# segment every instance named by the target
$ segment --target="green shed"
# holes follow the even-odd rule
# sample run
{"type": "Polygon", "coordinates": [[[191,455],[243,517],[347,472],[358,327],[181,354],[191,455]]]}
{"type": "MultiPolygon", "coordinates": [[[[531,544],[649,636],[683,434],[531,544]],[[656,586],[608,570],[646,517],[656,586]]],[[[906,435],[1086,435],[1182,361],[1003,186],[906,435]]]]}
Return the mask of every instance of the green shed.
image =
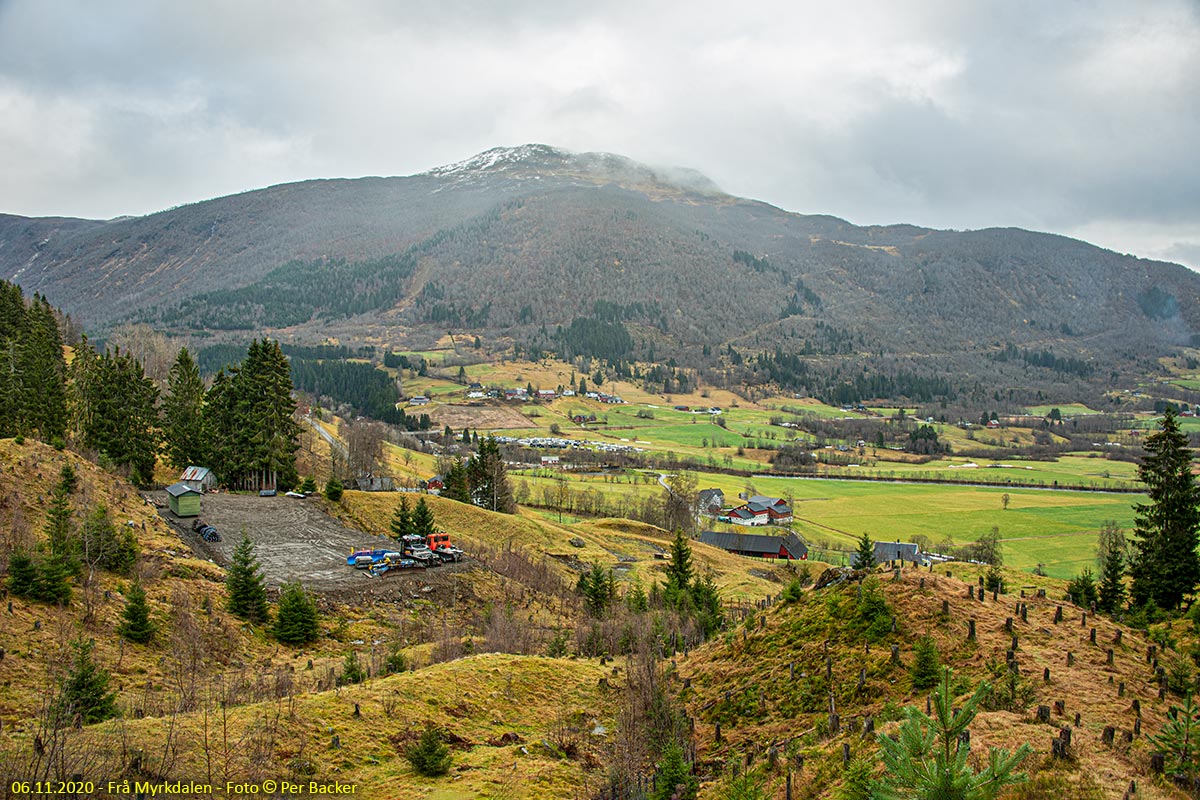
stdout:
{"type": "Polygon", "coordinates": [[[200,514],[201,492],[180,482],[167,487],[170,509],[176,516],[183,517],[197,516],[200,514]]]}

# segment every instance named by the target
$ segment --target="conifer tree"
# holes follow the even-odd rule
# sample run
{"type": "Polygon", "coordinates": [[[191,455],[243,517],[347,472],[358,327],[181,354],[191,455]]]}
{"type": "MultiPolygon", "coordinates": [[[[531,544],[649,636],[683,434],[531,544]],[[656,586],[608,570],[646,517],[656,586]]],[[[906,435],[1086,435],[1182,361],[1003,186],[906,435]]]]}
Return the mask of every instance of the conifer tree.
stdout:
{"type": "Polygon", "coordinates": [[[1103,559],[1101,577],[1098,588],[1097,608],[1112,615],[1124,607],[1126,596],[1125,578],[1126,566],[1124,548],[1117,546],[1108,547],[1103,559]]]}
{"type": "Polygon", "coordinates": [[[394,538],[399,539],[406,535],[414,533],[412,518],[406,497],[402,496],[399,503],[394,510],[390,525],[390,528],[394,538]]]}
{"type": "Polygon", "coordinates": [[[424,538],[435,532],[435,519],[432,511],[426,503],[424,497],[420,497],[417,502],[413,510],[410,521],[411,528],[411,532],[424,538]]]}
{"type": "Polygon", "coordinates": [[[930,689],[937,685],[941,675],[941,668],[940,657],[936,644],[930,636],[922,636],[916,642],[914,648],[914,660],[910,669],[910,673],[913,689],[920,691],[930,689]]]}
{"type": "Polygon", "coordinates": [[[588,613],[597,618],[602,617],[615,601],[616,597],[616,591],[615,578],[611,569],[606,571],[598,563],[594,563],[589,571],[580,574],[577,585],[577,590],[584,598],[585,605],[588,613]]]}
{"type": "Polygon", "coordinates": [[[205,389],[198,366],[187,348],[183,347],[179,352],[168,376],[168,390],[162,404],[164,441],[167,459],[173,468],[181,470],[191,465],[203,465],[206,460],[204,453],[203,412],[205,389]]]}
{"type": "Polygon", "coordinates": [[[109,689],[110,674],[95,664],[92,657],[93,644],[89,641],[77,640],[72,643],[74,654],[72,667],[62,683],[55,710],[55,717],[61,725],[69,724],[77,717],[85,724],[92,724],[109,719],[117,715],[115,692],[109,689]]]}
{"type": "Polygon", "coordinates": [[[442,497],[465,503],[472,503],[466,468],[460,459],[455,459],[445,476],[444,487],[441,492],[442,497]]]}
{"type": "Polygon", "coordinates": [[[970,698],[956,709],[952,685],[952,669],[943,668],[941,681],[934,695],[932,718],[915,707],[907,707],[897,738],[882,734],[878,735],[885,769],[882,777],[876,785],[874,797],[878,800],[911,800],[915,798],[938,798],[942,800],[992,800],[1007,786],[1024,781],[1026,776],[1014,770],[1033,750],[1025,743],[1014,753],[991,747],[985,767],[978,774],[969,764],[970,745],[960,738],[976,716],[979,703],[991,688],[984,682],[970,698]]]}
{"type": "Polygon", "coordinates": [[[1076,605],[1089,609],[1092,603],[1098,603],[1098,595],[1093,573],[1090,568],[1084,568],[1077,576],[1068,583],[1067,594],[1076,605]]]}
{"type": "Polygon", "coordinates": [[[686,760],[682,749],[678,743],[672,739],[664,749],[658,767],[653,786],[647,797],[651,800],[693,800],[698,792],[698,781],[691,773],[691,766],[686,760]]]}
{"type": "Polygon", "coordinates": [[[476,505],[494,511],[513,514],[516,510],[506,466],[501,455],[498,443],[492,435],[479,443],[477,454],[467,462],[467,479],[470,490],[471,501],[476,505]]]}
{"type": "Polygon", "coordinates": [[[1182,707],[1172,705],[1169,710],[1166,722],[1158,734],[1149,736],[1150,742],[1165,755],[1164,774],[1176,780],[1180,780],[1189,786],[1200,772],[1200,707],[1194,702],[1193,695],[1189,692],[1182,707]]]}
{"type": "Polygon", "coordinates": [[[156,627],[149,617],[149,610],[146,599],[146,594],[140,582],[136,580],[130,587],[126,599],[126,604],[122,614],[122,620],[116,631],[127,640],[137,643],[146,643],[152,640],[156,632],[156,627]]]}
{"type": "Polygon", "coordinates": [[[344,492],[344,488],[341,482],[336,477],[331,476],[326,483],[324,491],[325,497],[330,501],[335,503],[340,501],[344,492]]]}
{"type": "Polygon", "coordinates": [[[133,566],[136,561],[139,550],[137,540],[132,531],[127,529],[123,533],[119,533],[112,521],[106,506],[102,501],[96,505],[85,519],[80,538],[80,550],[83,561],[90,566],[100,568],[119,573],[127,573],[133,566]]]}
{"type": "Polygon", "coordinates": [[[670,561],[667,566],[667,583],[664,592],[669,601],[671,597],[688,591],[691,587],[694,576],[691,549],[687,539],[678,529],[670,547],[670,561]]]}
{"type": "Polygon", "coordinates": [[[48,557],[43,557],[36,562],[37,576],[33,598],[44,602],[64,605],[70,602],[72,595],[70,579],[79,562],[68,562],[65,557],[51,553],[48,557]]]}
{"type": "Polygon", "coordinates": [[[445,744],[442,732],[435,727],[431,726],[425,728],[417,742],[406,749],[405,756],[418,774],[428,777],[438,777],[448,773],[452,762],[452,758],[449,747],[445,744]]]}
{"type": "Polygon", "coordinates": [[[228,610],[236,616],[251,622],[261,623],[268,621],[269,615],[262,575],[259,571],[259,565],[254,556],[253,546],[248,536],[243,532],[243,538],[234,551],[226,579],[226,585],[228,596],[228,610]]]}
{"type": "Polygon", "coordinates": [[[853,564],[853,569],[871,569],[875,566],[874,549],[874,544],[865,531],[861,537],[854,557],[853,564]]]}
{"type": "Polygon", "coordinates": [[[47,513],[45,530],[49,544],[51,556],[58,559],[70,575],[80,575],[79,550],[79,542],[75,533],[70,504],[70,494],[73,490],[77,480],[72,467],[68,464],[63,467],[59,481],[55,486],[47,513]]]}
{"type": "Polygon", "coordinates": [[[84,445],[99,452],[113,464],[130,470],[130,479],[141,486],[151,482],[158,446],[157,388],[145,375],[140,363],[127,353],[122,354],[119,350],[93,359],[85,356],[86,373],[81,374],[84,427],[82,431],[84,445]]]}
{"type": "Polygon", "coordinates": [[[37,567],[31,555],[23,550],[14,550],[10,557],[6,585],[10,593],[18,597],[33,598],[38,593],[37,584],[39,579],[37,567]]]}
{"type": "Polygon", "coordinates": [[[342,685],[347,685],[361,683],[366,679],[366,675],[358,659],[356,651],[350,650],[346,655],[344,659],[342,672],[339,681],[342,685]]]}
{"type": "Polygon", "coordinates": [[[27,310],[27,324],[24,337],[18,348],[19,356],[18,361],[24,395],[22,401],[25,431],[38,436],[46,442],[65,435],[67,419],[65,381],[66,368],[62,348],[62,340],[53,311],[44,298],[36,296],[27,310]]]}
{"type": "Polygon", "coordinates": [[[1135,605],[1154,604],[1163,609],[1177,609],[1185,595],[1193,591],[1200,579],[1200,555],[1196,552],[1200,538],[1200,490],[1192,473],[1192,454],[1186,434],[1181,431],[1174,412],[1168,407],[1157,431],[1145,438],[1144,447],[1146,453],[1138,470],[1138,476],[1146,486],[1149,502],[1135,504],[1134,555],[1129,569],[1132,577],[1131,600],[1135,605]]]}
{"type": "Polygon", "coordinates": [[[278,603],[274,634],[278,640],[290,644],[304,644],[317,638],[320,632],[320,614],[313,599],[299,583],[287,583],[282,586],[278,603]]]}

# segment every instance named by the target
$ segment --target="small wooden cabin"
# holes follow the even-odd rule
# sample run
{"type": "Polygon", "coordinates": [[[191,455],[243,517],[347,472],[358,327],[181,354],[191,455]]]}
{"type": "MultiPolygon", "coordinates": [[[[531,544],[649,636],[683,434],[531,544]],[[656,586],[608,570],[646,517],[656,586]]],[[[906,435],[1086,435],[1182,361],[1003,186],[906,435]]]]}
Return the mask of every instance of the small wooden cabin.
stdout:
{"type": "Polygon", "coordinates": [[[182,517],[198,516],[201,511],[201,492],[183,483],[176,483],[167,487],[168,498],[170,510],[177,516],[182,517]]]}

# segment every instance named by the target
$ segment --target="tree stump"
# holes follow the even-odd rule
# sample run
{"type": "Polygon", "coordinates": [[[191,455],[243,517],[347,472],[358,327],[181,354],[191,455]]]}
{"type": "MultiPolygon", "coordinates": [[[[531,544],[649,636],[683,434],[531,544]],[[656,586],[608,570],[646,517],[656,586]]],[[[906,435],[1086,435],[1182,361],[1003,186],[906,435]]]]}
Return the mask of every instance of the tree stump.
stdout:
{"type": "Polygon", "coordinates": [[[1161,774],[1165,768],[1165,754],[1161,752],[1155,752],[1150,754],[1150,767],[1152,771],[1157,774],[1161,774]]]}
{"type": "Polygon", "coordinates": [[[1081,724],[1081,714],[1077,711],[1074,718],[1074,723],[1075,727],[1079,727],[1081,724]]]}
{"type": "Polygon", "coordinates": [[[925,579],[923,576],[920,580],[919,584],[919,588],[923,590],[925,587],[925,579]]]}
{"type": "Polygon", "coordinates": [[[1044,668],[1044,672],[1043,677],[1044,682],[1050,682],[1050,668],[1044,668]]]}
{"type": "Polygon", "coordinates": [[[1122,630],[1118,629],[1115,634],[1114,644],[1119,645],[1122,643],[1122,630]]]}
{"type": "Polygon", "coordinates": [[[1132,709],[1136,716],[1141,717],[1141,708],[1140,699],[1134,698],[1132,702],[1132,709]]]}
{"type": "Polygon", "coordinates": [[[968,586],[968,599],[975,599],[975,588],[972,584],[972,586],[968,586]]]}
{"type": "Polygon", "coordinates": [[[832,657],[827,657],[825,661],[825,677],[827,682],[832,680],[832,657]]]}
{"type": "Polygon", "coordinates": [[[835,713],[831,713],[828,717],[828,727],[830,736],[836,736],[840,734],[841,729],[839,716],[835,713]]]}
{"type": "Polygon", "coordinates": [[[1118,684],[1118,697],[1125,697],[1125,692],[1126,686],[1123,681],[1118,684]]]}
{"type": "Polygon", "coordinates": [[[1017,635],[1012,635],[1011,650],[1015,652],[1019,649],[1019,639],[1017,635]]]}
{"type": "Polygon", "coordinates": [[[1111,666],[1114,662],[1114,650],[1110,648],[1106,650],[1106,664],[1111,666]]]}
{"type": "Polygon", "coordinates": [[[338,750],[341,746],[340,741],[340,737],[336,734],[332,736],[331,745],[331,749],[338,750]]]}
{"type": "Polygon", "coordinates": [[[1066,662],[1068,667],[1072,667],[1074,665],[1075,657],[1072,652],[1068,651],[1067,656],[1066,662]]]}
{"type": "Polygon", "coordinates": [[[1061,605],[1056,607],[1055,615],[1053,620],[1056,625],[1062,622],[1063,616],[1063,610],[1061,605]]]}
{"type": "Polygon", "coordinates": [[[1065,701],[1061,699],[1054,701],[1054,713],[1059,716],[1062,716],[1065,712],[1065,701]]]}
{"type": "Polygon", "coordinates": [[[949,604],[948,600],[943,600],[942,603],[942,612],[941,612],[943,616],[949,616],[950,611],[949,604]]]}
{"type": "Polygon", "coordinates": [[[715,725],[714,735],[715,743],[719,744],[722,740],[721,722],[717,722],[715,725]]]}
{"type": "Polygon", "coordinates": [[[1096,643],[1096,627],[1091,627],[1089,637],[1091,645],[1096,643]]]}
{"type": "Polygon", "coordinates": [[[354,703],[354,709],[353,716],[357,718],[361,718],[361,712],[359,703],[354,703]]]}
{"type": "Polygon", "coordinates": [[[843,743],[842,748],[842,756],[844,764],[848,764],[851,759],[851,751],[849,743],[843,743]]]}
{"type": "Polygon", "coordinates": [[[1115,734],[1115,728],[1111,726],[1105,726],[1102,732],[1102,743],[1106,745],[1113,745],[1115,734]]]}
{"type": "Polygon", "coordinates": [[[1021,609],[1020,614],[1022,622],[1027,622],[1028,613],[1028,609],[1027,604],[1021,603],[1021,609]]]}
{"type": "Polygon", "coordinates": [[[1036,718],[1038,722],[1045,723],[1049,723],[1051,716],[1051,710],[1049,706],[1039,705],[1036,712],[1036,718]]]}
{"type": "Polygon", "coordinates": [[[873,717],[868,716],[864,719],[863,728],[863,734],[864,738],[871,736],[874,732],[875,728],[873,717]]]}
{"type": "Polygon", "coordinates": [[[1013,629],[1013,617],[1007,617],[1005,623],[1005,631],[1011,634],[1013,629]]]}
{"type": "Polygon", "coordinates": [[[1046,590],[1043,588],[1037,590],[1036,596],[1039,598],[1046,598],[1046,590]]]}
{"type": "Polygon", "coordinates": [[[976,641],[976,622],[973,618],[968,621],[968,632],[967,639],[970,641],[976,641]]]}
{"type": "Polygon", "coordinates": [[[789,679],[794,681],[795,677],[795,661],[789,663],[789,679]]]}
{"type": "Polygon", "coordinates": [[[1081,615],[1081,627],[1087,627],[1087,613],[1083,612],[1081,615]]]}
{"type": "Polygon", "coordinates": [[[1141,736],[1141,717],[1135,718],[1133,729],[1133,735],[1137,736],[1141,736]]]}
{"type": "Polygon", "coordinates": [[[1051,754],[1053,759],[1064,759],[1068,758],[1066,745],[1063,740],[1059,738],[1054,738],[1051,743],[1051,754]]]}
{"type": "Polygon", "coordinates": [[[900,659],[899,646],[897,645],[891,645],[891,663],[894,665],[900,665],[901,661],[900,659]]]}

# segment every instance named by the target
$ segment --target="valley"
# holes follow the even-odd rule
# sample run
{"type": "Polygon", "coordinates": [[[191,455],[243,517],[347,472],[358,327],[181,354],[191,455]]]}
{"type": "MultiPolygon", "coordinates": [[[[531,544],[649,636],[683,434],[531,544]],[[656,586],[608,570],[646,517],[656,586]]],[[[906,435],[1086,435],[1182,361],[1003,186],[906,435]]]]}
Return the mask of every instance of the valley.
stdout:
{"type": "Polygon", "coordinates": [[[526,144],[408,177],[293,183],[111,222],[0,217],[0,314],[0,518],[7,613],[0,613],[0,774],[11,797],[29,780],[93,780],[97,797],[124,796],[110,780],[282,795],[285,784],[385,798],[866,799],[898,775],[889,749],[939,703],[977,713],[955,737],[965,772],[984,768],[990,748],[1030,746],[1000,800],[1184,798],[1176,757],[1180,707],[1200,685],[1200,623],[1193,609],[1200,398],[1200,280],[1188,270],[1019,229],[942,231],[906,225],[862,226],[728,195],[701,175],[651,169],[625,158],[526,144]],[[1147,543],[1177,523],[1184,546],[1147,543]],[[188,487],[191,466],[207,467],[215,483],[188,487]]]}

